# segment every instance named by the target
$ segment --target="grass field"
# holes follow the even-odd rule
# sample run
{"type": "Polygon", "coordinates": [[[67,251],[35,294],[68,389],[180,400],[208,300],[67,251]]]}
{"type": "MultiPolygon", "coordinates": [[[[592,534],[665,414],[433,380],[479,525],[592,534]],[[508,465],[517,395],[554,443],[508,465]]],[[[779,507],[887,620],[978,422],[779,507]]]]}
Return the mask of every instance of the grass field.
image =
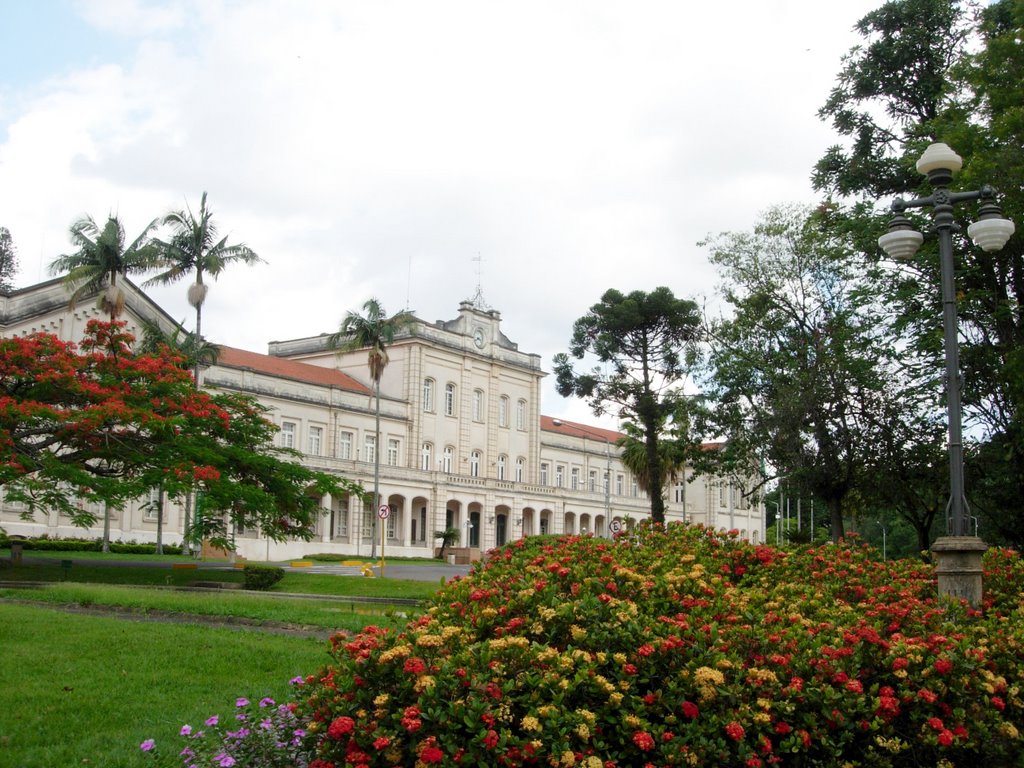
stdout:
{"type": "Polygon", "coordinates": [[[73,615],[46,608],[0,603],[0,739],[0,768],[55,768],[59,766],[92,766],[110,768],[178,765],[173,758],[183,745],[177,735],[182,723],[199,725],[213,713],[229,714],[238,695],[285,697],[291,677],[313,672],[328,660],[323,640],[274,636],[255,631],[216,629],[192,625],[168,625],[73,615]],[[143,754],[137,746],[147,737],[157,740],[157,756],[143,754]]]}
{"type": "MultiPolygon", "coordinates": [[[[244,578],[241,569],[179,569],[149,565],[127,566],[105,565],[101,562],[86,564],[76,563],[66,570],[62,567],[60,558],[46,558],[40,562],[0,568],[0,580],[95,583],[162,586],[188,586],[197,581],[241,584],[244,578]]],[[[440,583],[416,582],[390,578],[367,578],[359,576],[288,572],[270,591],[274,592],[375,597],[396,597],[422,599],[438,591],[440,583]]],[[[135,556],[121,556],[122,560],[134,560],[135,556]]]]}
{"type": "Polygon", "coordinates": [[[269,594],[230,589],[199,592],[166,589],[200,580],[242,582],[242,572],[235,569],[176,569],[147,565],[152,556],[122,555],[94,557],[65,571],[59,561],[82,553],[47,553],[44,562],[0,567],[0,580],[50,582],[38,588],[0,588],[0,768],[54,768],[59,765],[122,768],[181,766],[175,757],[185,743],[177,734],[184,723],[198,726],[213,714],[229,715],[238,696],[284,698],[291,677],[312,673],[328,660],[325,640],[271,634],[255,629],[222,629],[194,623],[200,617],[231,617],[263,622],[355,631],[370,623],[386,626],[404,625],[404,613],[417,610],[405,606],[387,607],[348,603],[336,596],[425,598],[439,590],[440,583],[288,572],[269,594]],[[156,611],[175,614],[175,624],[67,613],[62,606],[110,607],[138,617],[156,611]],[[156,740],[156,753],[143,754],[138,745],[149,737],[156,740]],[[286,593],[335,596],[333,600],[289,597],[286,593]],[[105,565],[102,560],[137,561],[139,565],[105,565]]]}

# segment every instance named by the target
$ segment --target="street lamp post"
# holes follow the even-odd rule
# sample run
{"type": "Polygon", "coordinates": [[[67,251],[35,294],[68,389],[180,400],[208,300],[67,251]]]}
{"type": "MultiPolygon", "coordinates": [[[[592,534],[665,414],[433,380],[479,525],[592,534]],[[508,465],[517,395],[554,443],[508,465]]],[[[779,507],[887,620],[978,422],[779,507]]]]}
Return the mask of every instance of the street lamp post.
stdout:
{"type": "Polygon", "coordinates": [[[569,426],[574,429],[603,441],[605,445],[606,463],[605,492],[605,510],[606,514],[605,525],[608,526],[611,522],[611,507],[610,496],[611,474],[611,445],[609,440],[603,436],[597,433],[575,424],[568,425],[563,421],[559,419],[553,419],[552,422],[555,426],[569,426]]]}
{"type": "Polygon", "coordinates": [[[926,176],[934,189],[932,195],[907,201],[897,197],[892,204],[893,217],[887,233],[878,239],[879,245],[891,258],[910,259],[923,241],[923,235],[914,229],[903,213],[907,208],[931,208],[933,228],[938,237],[941,274],[949,441],[950,497],[947,506],[947,536],[936,540],[932,548],[936,554],[940,595],[967,600],[972,605],[980,604],[982,593],[981,555],[987,547],[978,537],[970,535],[964,490],[961,391],[952,233],[960,230],[953,217],[953,208],[956,203],[980,200],[979,220],[968,227],[968,234],[977,246],[988,252],[1000,250],[1014,232],[1014,223],[1003,217],[995,201],[995,190],[987,185],[976,191],[952,192],[949,187],[954,175],[962,166],[962,158],[945,144],[936,142],[928,147],[917,163],[917,170],[926,176]]]}

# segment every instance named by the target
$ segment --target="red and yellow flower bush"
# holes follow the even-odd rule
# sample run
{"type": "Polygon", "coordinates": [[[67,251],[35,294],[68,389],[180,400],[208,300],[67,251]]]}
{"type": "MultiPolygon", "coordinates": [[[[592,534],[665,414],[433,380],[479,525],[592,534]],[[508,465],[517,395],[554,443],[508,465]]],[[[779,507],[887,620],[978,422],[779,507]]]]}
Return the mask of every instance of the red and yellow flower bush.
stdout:
{"type": "Polygon", "coordinates": [[[937,600],[933,567],[912,561],[880,562],[868,547],[831,545],[792,551],[749,545],[728,534],[679,524],[666,530],[645,526],[615,542],[585,537],[524,539],[493,553],[488,562],[439,593],[426,614],[398,634],[372,628],[354,637],[339,635],[332,641],[334,662],[300,687],[299,714],[308,719],[309,759],[316,768],[376,766],[582,766],[590,768],[637,766],[961,766],[1017,764],[1022,746],[1024,630],[1020,592],[1024,567],[1016,553],[995,550],[987,555],[986,601],[980,610],[937,600]]]}

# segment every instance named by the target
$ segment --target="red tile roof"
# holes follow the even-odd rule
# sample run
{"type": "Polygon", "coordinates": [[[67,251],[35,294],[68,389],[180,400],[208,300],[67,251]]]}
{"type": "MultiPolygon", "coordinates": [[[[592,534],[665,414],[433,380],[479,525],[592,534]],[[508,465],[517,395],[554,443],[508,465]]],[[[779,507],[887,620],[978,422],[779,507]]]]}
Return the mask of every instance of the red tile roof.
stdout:
{"type": "Polygon", "coordinates": [[[623,434],[617,431],[586,425],[541,415],[541,430],[556,432],[568,436],[605,441],[614,444],[623,434]]]}
{"type": "Polygon", "coordinates": [[[371,392],[369,388],[347,374],[335,369],[324,367],[257,353],[226,346],[220,346],[218,364],[226,367],[251,370],[257,372],[322,386],[331,386],[367,395],[371,392]]]}

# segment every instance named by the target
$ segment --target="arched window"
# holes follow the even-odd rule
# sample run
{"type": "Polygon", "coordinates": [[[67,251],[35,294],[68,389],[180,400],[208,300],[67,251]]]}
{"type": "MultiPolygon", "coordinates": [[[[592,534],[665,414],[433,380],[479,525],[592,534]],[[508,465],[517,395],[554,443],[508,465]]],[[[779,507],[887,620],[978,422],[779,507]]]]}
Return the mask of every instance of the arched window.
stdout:
{"type": "Polygon", "coordinates": [[[451,473],[454,454],[454,448],[451,446],[445,446],[442,459],[442,471],[446,473],[451,473]]]}
{"type": "Polygon", "coordinates": [[[425,471],[430,471],[433,469],[432,458],[432,444],[428,442],[422,444],[421,453],[421,469],[425,471]]]}
{"type": "Polygon", "coordinates": [[[502,427],[508,427],[509,407],[510,402],[508,396],[501,396],[499,400],[498,418],[499,426],[502,427]]]}
{"type": "Polygon", "coordinates": [[[480,472],[481,454],[479,451],[472,451],[470,457],[470,475],[473,477],[479,477],[480,472]]]}
{"type": "Polygon", "coordinates": [[[475,389],[473,392],[473,420],[479,422],[484,421],[484,392],[480,389],[475,389]]]}
{"type": "Polygon", "coordinates": [[[444,411],[446,416],[455,416],[455,410],[456,388],[454,383],[448,382],[445,387],[445,394],[444,411]]]}
{"type": "Polygon", "coordinates": [[[515,482],[524,482],[525,478],[525,459],[521,457],[516,459],[515,476],[515,482]]]}
{"type": "Polygon", "coordinates": [[[422,410],[426,412],[434,412],[434,380],[430,378],[426,378],[423,382],[422,401],[422,410]]]}
{"type": "Polygon", "coordinates": [[[520,430],[526,430],[526,415],[527,405],[525,400],[521,399],[517,402],[516,415],[516,428],[520,430]]]}
{"type": "Polygon", "coordinates": [[[506,473],[507,457],[503,454],[499,456],[497,462],[497,480],[506,480],[506,473]]]}

